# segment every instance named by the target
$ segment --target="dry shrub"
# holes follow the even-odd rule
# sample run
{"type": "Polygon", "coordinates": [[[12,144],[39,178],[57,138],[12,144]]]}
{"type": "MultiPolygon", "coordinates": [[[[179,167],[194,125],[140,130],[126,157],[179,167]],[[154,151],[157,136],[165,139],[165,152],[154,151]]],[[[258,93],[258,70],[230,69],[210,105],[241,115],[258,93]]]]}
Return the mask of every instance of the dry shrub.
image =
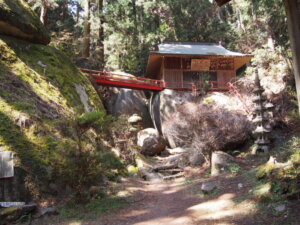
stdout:
{"type": "Polygon", "coordinates": [[[206,155],[210,155],[211,151],[218,150],[225,150],[230,149],[232,150],[242,144],[247,140],[251,127],[246,115],[243,112],[235,110],[228,110],[212,101],[213,102],[199,104],[192,102],[188,102],[179,107],[177,112],[173,113],[172,120],[167,121],[164,125],[167,136],[173,139],[177,146],[191,146],[196,148],[203,152],[206,155]]]}

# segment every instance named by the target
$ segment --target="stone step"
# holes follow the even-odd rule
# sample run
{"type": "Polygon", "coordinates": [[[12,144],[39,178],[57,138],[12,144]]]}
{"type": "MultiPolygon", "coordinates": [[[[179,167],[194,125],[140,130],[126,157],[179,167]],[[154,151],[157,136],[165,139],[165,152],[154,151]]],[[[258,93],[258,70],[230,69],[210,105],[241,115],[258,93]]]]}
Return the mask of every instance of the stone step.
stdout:
{"type": "Polygon", "coordinates": [[[184,177],[184,173],[176,173],[178,174],[168,176],[164,176],[163,179],[164,180],[170,180],[182,177],[184,177]]]}

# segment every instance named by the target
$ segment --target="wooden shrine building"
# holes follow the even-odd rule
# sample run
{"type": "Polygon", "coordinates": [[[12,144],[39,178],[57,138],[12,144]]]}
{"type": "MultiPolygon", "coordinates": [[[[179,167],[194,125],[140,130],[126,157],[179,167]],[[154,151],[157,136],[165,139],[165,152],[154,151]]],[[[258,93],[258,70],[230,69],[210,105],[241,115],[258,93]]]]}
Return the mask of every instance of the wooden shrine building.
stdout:
{"type": "Polygon", "coordinates": [[[213,84],[220,85],[230,82],[234,82],[236,78],[236,71],[252,59],[252,55],[250,55],[229,51],[222,46],[217,44],[203,43],[179,42],[169,42],[158,45],[158,51],[151,51],[148,60],[146,72],[146,77],[164,81],[166,88],[190,88],[191,85],[197,84],[209,81],[213,84]]]}

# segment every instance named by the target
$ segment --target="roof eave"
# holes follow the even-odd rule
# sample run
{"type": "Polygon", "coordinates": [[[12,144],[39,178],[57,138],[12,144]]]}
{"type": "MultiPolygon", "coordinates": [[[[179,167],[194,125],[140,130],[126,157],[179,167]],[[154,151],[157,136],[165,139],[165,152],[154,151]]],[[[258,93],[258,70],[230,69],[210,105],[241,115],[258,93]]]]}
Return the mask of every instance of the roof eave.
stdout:
{"type": "Polygon", "coordinates": [[[172,55],[185,56],[201,56],[218,57],[252,57],[255,56],[251,54],[235,55],[220,55],[212,54],[214,55],[200,54],[191,54],[175,53],[164,53],[156,51],[151,51],[149,55],[166,55],[166,56],[170,55],[174,56],[172,55]]]}

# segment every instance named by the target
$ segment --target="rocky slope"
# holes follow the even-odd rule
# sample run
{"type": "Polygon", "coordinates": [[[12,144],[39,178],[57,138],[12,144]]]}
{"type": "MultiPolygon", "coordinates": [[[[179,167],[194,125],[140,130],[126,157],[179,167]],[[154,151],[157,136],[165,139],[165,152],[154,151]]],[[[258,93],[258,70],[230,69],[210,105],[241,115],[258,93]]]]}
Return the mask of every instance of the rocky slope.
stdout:
{"type": "MultiPolygon", "coordinates": [[[[77,156],[70,151],[78,149],[78,135],[74,132],[75,120],[79,116],[89,112],[99,112],[99,115],[106,115],[100,99],[88,78],[79,71],[63,53],[53,47],[37,44],[32,42],[47,44],[50,39],[38,18],[25,3],[18,0],[6,1],[0,0],[0,32],[7,35],[0,35],[0,151],[12,151],[14,155],[14,166],[15,174],[13,178],[1,180],[0,201],[29,201],[46,193],[58,193],[62,185],[69,185],[63,181],[67,176],[65,169],[76,165],[79,161],[72,160],[72,156],[77,156]],[[26,36],[23,32],[28,32],[31,36],[26,36]]],[[[86,144],[90,152],[99,151],[99,138],[97,132],[86,132],[80,141],[86,144]]]]}

